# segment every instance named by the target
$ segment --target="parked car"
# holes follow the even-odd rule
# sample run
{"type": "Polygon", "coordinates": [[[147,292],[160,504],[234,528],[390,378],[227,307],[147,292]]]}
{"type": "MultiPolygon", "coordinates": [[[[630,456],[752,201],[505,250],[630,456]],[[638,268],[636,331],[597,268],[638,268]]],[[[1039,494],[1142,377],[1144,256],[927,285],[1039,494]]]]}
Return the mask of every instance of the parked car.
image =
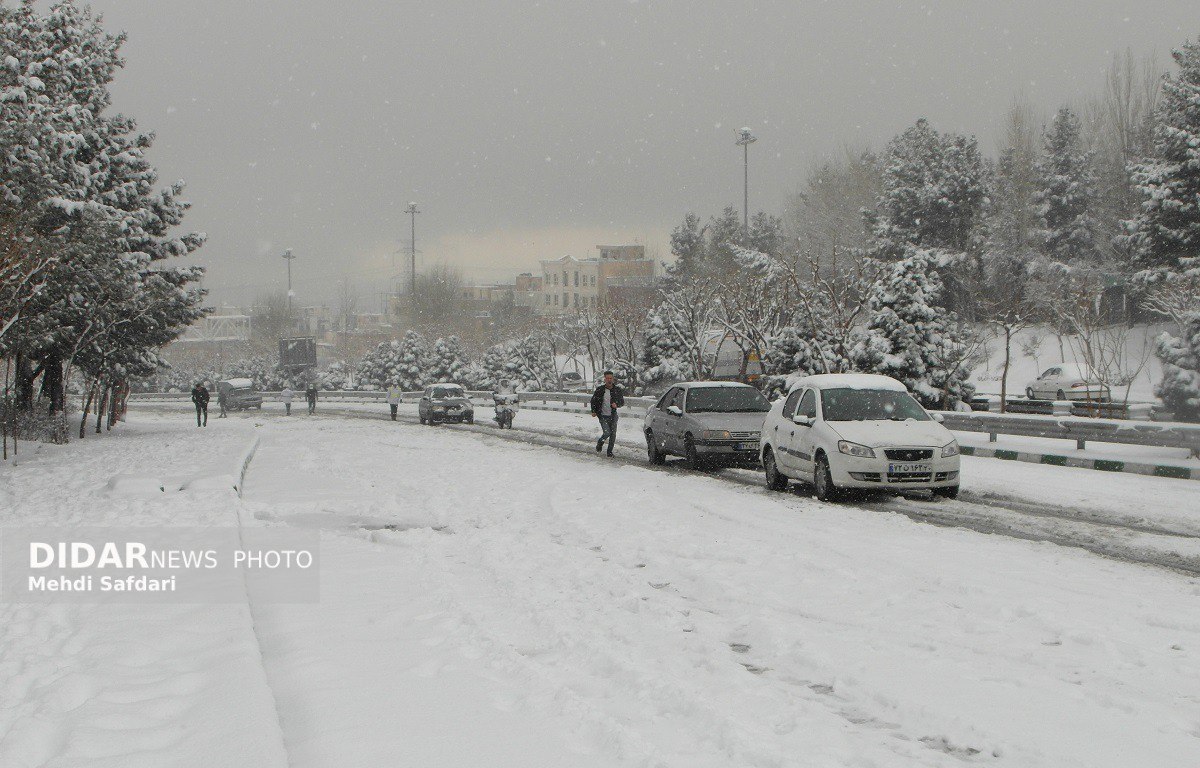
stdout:
{"type": "Polygon", "coordinates": [[[846,488],[892,491],[927,489],[940,496],[955,498],[959,491],[960,465],[959,446],[949,431],[912,397],[901,382],[886,376],[862,374],[827,374],[804,377],[792,384],[786,397],[774,402],[762,430],[761,457],[769,489],[786,490],[790,479],[812,483],[820,500],[836,500],[846,488]]]}
{"type": "Polygon", "coordinates": [[[217,393],[218,401],[223,397],[225,401],[227,410],[247,410],[251,408],[262,409],[263,398],[250,378],[236,378],[217,382],[217,393]]]}
{"type": "Polygon", "coordinates": [[[474,423],[474,412],[473,407],[462,386],[457,384],[436,384],[426,388],[419,403],[419,419],[421,424],[435,424],[441,422],[474,423]]]}
{"type": "Polygon", "coordinates": [[[662,464],[668,455],[683,456],[691,469],[707,465],[756,465],[759,457],[759,443],[764,417],[771,405],[758,390],[749,385],[729,382],[688,382],[675,385],[660,397],[656,404],[647,409],[644,426],[650,463],[662,464]]]}
{"type": "Polygon", "coordinates": [[[591,390],[580,373],[571,371],[566,371],[559,376],[561,391],[566,392],[590,392],[591,390]]]}
{"type": "Polygon", "coordinates": [[[1111,391],[1094,374],[1090,374],[1086,366],[1070,363],[1065,363],[1050,368],[1028,384],[1025,390],[1026,396],[1031,399],[1066,401],[1076,400],[1099,401],[1111,401],[1111,391]]]}

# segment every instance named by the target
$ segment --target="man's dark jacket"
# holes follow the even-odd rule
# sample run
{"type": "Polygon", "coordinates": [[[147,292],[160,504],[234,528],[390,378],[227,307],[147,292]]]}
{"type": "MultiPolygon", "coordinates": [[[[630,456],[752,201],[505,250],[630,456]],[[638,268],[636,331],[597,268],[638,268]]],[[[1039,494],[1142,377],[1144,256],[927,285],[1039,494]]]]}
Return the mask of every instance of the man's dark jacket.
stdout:
{"type": "MultiPolygon", "coordinates": [[[[601,385],[594,391],[590,402],[591,412],[596,415],[601,415],[601,411],[603,404],[605,386],[601,385]]],[[[622,388],[618,385],[614,384],[611,390],[611,404],[613,408],[623,407],[624,403],[624,393],[622,388]]]]}
{"type": "Polygon", "coordinates": [[[191,398],[194,403],[199,406],[207,406],[210,398],[208,390],[202,386],[195,386],[191,393],[191,398]]]}

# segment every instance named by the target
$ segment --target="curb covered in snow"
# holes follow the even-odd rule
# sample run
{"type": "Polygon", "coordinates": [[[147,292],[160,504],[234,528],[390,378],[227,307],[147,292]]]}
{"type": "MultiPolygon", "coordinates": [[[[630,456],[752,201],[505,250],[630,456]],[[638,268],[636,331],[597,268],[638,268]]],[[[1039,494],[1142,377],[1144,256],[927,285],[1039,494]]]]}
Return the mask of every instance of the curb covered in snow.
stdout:
{"type": "Polygon", "coordinates": [[[1151,464],[1108,459],[1095,459],[1067,456],[1059,454],[1037,453],[996,448],[985,448],[961,445],[962,455],[1061,466],[1073,467],[1112,472],[1121,472],[1180,479],[1200,480],[1200,470],[1176,465],[1151,464]]]}

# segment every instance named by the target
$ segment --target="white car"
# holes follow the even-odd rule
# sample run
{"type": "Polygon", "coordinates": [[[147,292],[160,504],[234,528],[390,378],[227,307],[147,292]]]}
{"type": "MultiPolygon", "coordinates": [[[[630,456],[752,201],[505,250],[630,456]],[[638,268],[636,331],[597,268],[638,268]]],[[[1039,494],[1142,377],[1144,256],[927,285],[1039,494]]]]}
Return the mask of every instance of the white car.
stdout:
{"type": "Polygon", "coordinates": [[[911,396],[901,382],[886,376],[863,374],[825,374],[805,377],[793,382],[786,397],[776,401],[767,415],[760,440],[760,453],[769,489],[784,490],[792,479],[812,484],[820,500],[835,500],[845,488],[893,491],[927,489],[939,496],[955,499],[959,490],[960,464],[959,446],[949,431],[911,396]]]}
{"type": "Polygon", "coordinates": [[[1111,400],[1111,391],[1094,375],[1088,375],[1087,367],[1076,364],[1064,363],[1050,368],[1028,384],[1025,390],[1026,397],[1033,400],[1073,401],[1071,400],[1107,401],[1111,400]]]}

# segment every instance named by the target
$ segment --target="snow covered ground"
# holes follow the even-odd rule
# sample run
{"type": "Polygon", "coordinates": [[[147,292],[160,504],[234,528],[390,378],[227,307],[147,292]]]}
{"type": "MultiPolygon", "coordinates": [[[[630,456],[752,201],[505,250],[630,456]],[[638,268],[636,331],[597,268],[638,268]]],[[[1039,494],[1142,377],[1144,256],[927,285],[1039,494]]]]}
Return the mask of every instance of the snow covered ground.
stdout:
{"type": "MultiPolygon", "coordinates": [[[[138,409],[116,432],[63,447],[26,447],[16,466],[0,468],[0,524],[285,526],[322,531],[321,603],[314,605],[270,605],[249,589],[244,605],[127,607],[0,605],[0,766],[370,766],[947,766],[970,762],[1018,766],[1192,766],[1200,749],[1200,580],[1182,573],[1100,557],[1078,549],[915,522],[891,504],[824,505],[801,494],[773,494],[735,477],[689,473],[499,438],[496,434],[336,414],[283,418],[271,410],[192,427],[183,413],[138,409]],[[195,479],[224,477],[255,438],[259,444],[241,494],[195,479]],[[136,478],[161,480],[168,493],[137,492],[136,478]]],[[[1200,528],[1200,486],[1193,482],[966,459],[966,496],[1094,509],[1109,522],[1142,521],[1191,545],[1200,528]]],[[[595,426],[576,415],[524,412],[519,426],[590,436],[595,426]]],[[[623,423],[622,453],[640,458],[641,442],[632,418],[623,423]]]]}

